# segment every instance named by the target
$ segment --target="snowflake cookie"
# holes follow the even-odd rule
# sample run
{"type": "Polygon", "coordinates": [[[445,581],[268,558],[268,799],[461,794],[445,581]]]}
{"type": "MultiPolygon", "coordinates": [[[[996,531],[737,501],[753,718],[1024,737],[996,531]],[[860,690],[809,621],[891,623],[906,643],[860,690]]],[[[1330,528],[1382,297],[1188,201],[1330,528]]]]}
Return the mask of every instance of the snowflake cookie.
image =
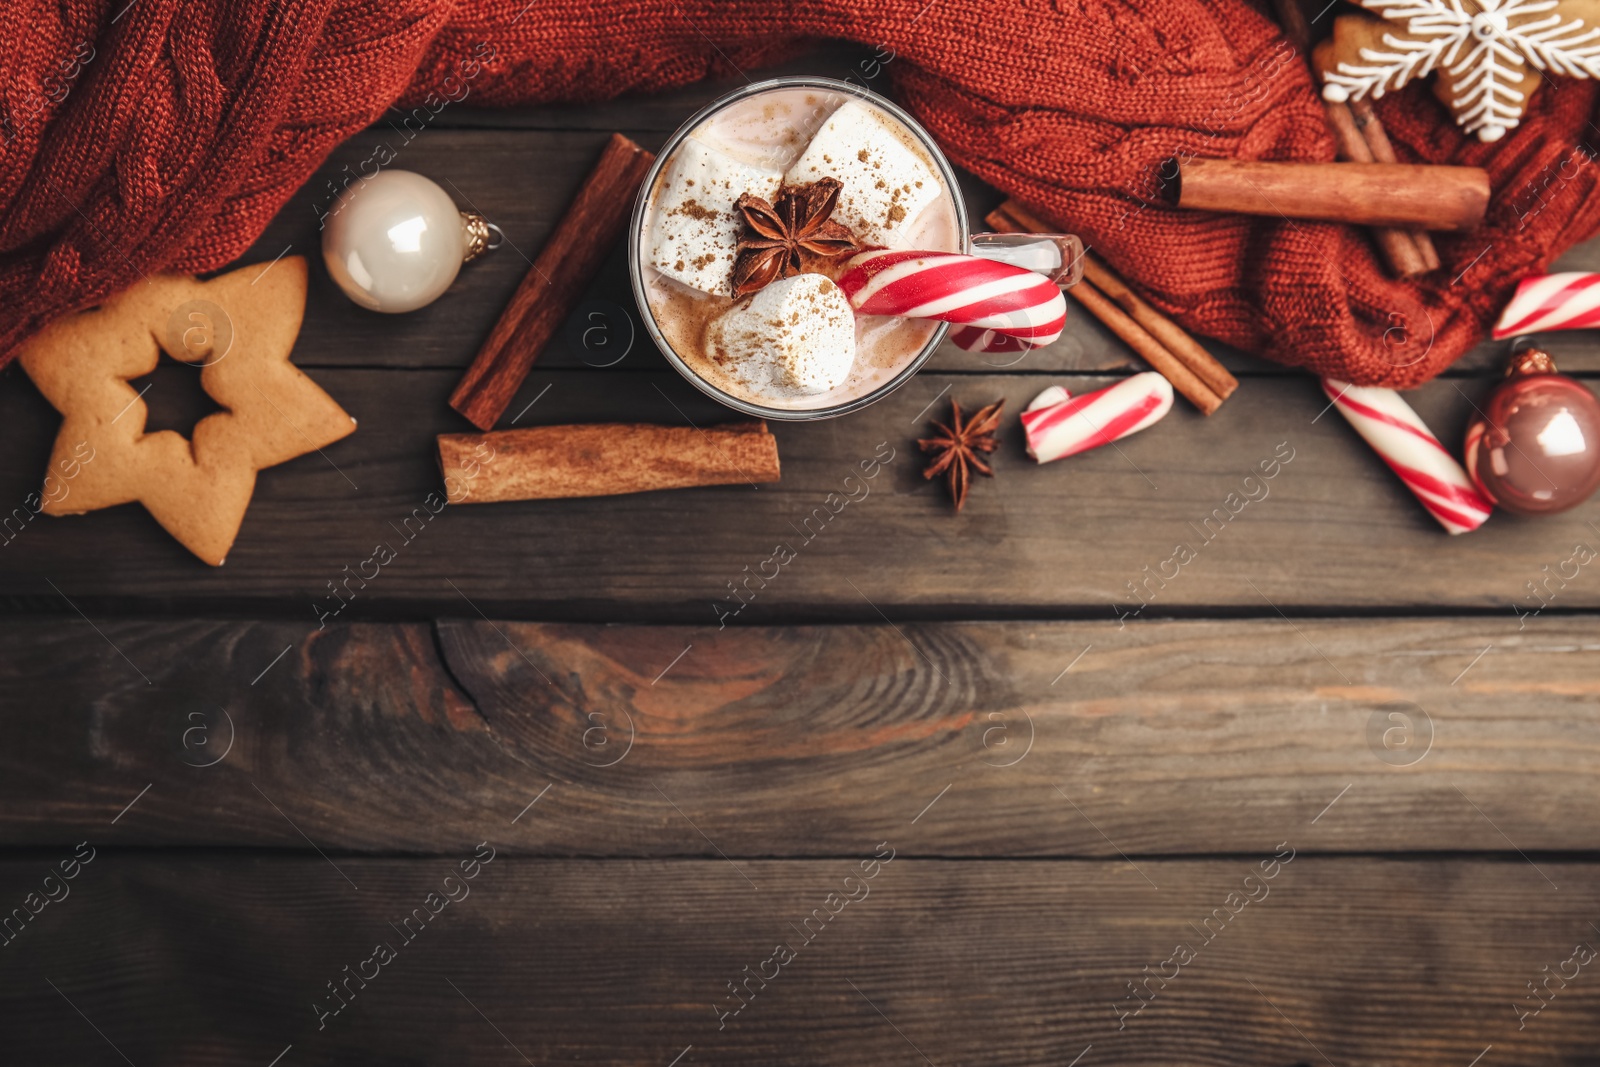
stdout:
{"type": "Polygon", "coordinates": [[[1338,17],[1331,46],[1318,50],[1325,99],[1335,102],[1378,96],[1436,71],[1439,75],[1434,91],[1464,130],[1489,143],[1516,126],[1535,87],[1549,75],[1600,79],[1600,0],[1359,0],[1360,5],[1382,19],[1359,15],[1338,17]]]}

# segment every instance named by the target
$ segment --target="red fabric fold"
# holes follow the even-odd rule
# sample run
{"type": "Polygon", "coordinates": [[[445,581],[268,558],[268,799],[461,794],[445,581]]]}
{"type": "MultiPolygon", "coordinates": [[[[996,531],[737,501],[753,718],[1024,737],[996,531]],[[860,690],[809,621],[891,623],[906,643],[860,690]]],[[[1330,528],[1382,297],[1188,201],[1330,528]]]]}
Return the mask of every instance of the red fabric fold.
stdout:
{"type": "Polygon", "coordinates": [[[1334,152],[1304,63],[1264,16],[1239,0],[534,0],[37,0],[0,12],[7,47],[0,56],[0,360],[50,318],[92,304],[158,270],[212,271],[238,257],[337,143],[376,120],[391,103],[407,106],[458,90],[463,64],[492,54],[470,80],[474,105],[593,100],[752,72],[810,40],[839,37],[872,46],[902,101],[933,132],[955,162],[1080,235],[1158,305],[1191,330],[1326,377],[1404,388],[1430,378],[1479,339],[1518,281],[1600,227],[1595,166],[1594,85],[1560,79],[1540,87],[1520,128],[1492,146],[1460,134],[1425,85],[1385,97],[1378,108],[1403,160],[1485,166],[1495,192],[1482,229],[1436,239],[1445,266],[1419,283],[1388,279],[1365,232],[1351,227],[1179,212],[1162,203],[1164,165],[1174,157],[1330,160],[1334,152]]]}

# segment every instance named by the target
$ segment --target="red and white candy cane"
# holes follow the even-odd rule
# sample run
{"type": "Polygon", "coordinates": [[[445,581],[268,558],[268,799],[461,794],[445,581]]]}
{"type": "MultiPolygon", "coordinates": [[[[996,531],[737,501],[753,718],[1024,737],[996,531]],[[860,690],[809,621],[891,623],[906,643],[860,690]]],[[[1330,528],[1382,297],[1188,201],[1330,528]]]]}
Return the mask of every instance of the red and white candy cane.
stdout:
{"type": "Polygon", "coordinates": [[[1026,413],[1067,401],[1071,396],[1070,392],[1064,387],[1058,385],[1048,387],[1035,396],[1024,410],[1026,413]]]}
{"type": "Polygon", "coordinates": [[[1493,337],[1499,339],[1515,335],[1554,330],[1600,327],[1600,273],[1580,273],[1574,272],[1525,278],[1521,283],[1493,329],[1493,337]]]}
{"type": "Polygon", "coordinates": [[[1093,393],[1070,397],[1059,386],[1046,390],[1021,415],[1028,454],[1039,463],[1049,462],[1109,443],[1144,429],[1160,420],[1173,406],[1173,390],[1166,378],[1156,372],[1145,372],[1093,393]]]}
{"type": "Polygon", "coordinates": [[[1477,529],[1489,516],[1493,508],[1471,482],[1467,473],[1396,391],[1384,388],[1356,386],[1326,378],[1322,383],[1325,393],[1346,419],[1390,467],[1451,536],[1477,529]]]}
{"type": "Polygon", "coordinates": [[[863,314],[940,320],[973,327],[1035,346],[1048,345],[1059,337],[1065,325],[1066,303],[1060,289],[1045,276],[1017,266],[965,254],[875,249],[851,257],[837,282],[857,312],[863,314]]]}
{"type": "Polygon", "coordinates": [[[1024,353],[1037,346],[1008,335],[1000,334],[993,330],[979,327],[962,325],[954,328],[947,334],[950,341],[965,351],[979,353],[1024,353]]]}

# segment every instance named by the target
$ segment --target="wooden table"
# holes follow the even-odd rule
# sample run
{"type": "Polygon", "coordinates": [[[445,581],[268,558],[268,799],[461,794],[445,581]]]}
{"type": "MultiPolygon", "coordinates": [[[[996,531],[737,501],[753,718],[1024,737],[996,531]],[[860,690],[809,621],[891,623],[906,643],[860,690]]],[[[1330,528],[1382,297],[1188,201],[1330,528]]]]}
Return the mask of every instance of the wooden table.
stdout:
{"type": "MultiPolygon", "coordinates": [[[[317,264],[296,361],[361,421],[350,439],[265,473],[226,567],[201,566],[135,507],[29,524],[1,550],[0,909],[70,893],[8,931],[0,959],[0,1025],[8,1062],[94,1064],[1009,1064],[1509,1065],[1599,1063],[1600,979],[1573,946],[1598,944],[1600,569],[1582,566],[1542,608],[1529,589],[1600,538],[1600,505],[1539,522],[1498,515],[1479,533],[1448,539],[1302,376],[1226,352],[1242,387],[1210,420],[1181,403],[1161,426],[1120,444],[1041,469],[1024,457],[1016,424],[959,518],[922,477],[913,439],[950,398],[1017,409],[1048,383],[1093,390],[1136,366],[1128,352],[1080,313],[1061,342],[1008,367],[946,348],[914,382],[864,413],[811,425],[777,425],[782,483],[607,499],[447,508],[323,628],[315,617],[336,583],[438,488],[433,435],[467,428],[444,400],[612,129],[654,147],[715,85],[649,100],[508,114],[450,106],[416,133],[383,123],[340,148],[244,260],[314,253],[330,184],[382,144],[504,228],[510,246],[472,266],[435,306],[384,318],[346,303],[317,264]],[[883,447],[894,455],[870,490],[801,542],[800,527],[857,462],[883,447]],[[718,606],[779,541],[798,542],[798,556],[719,629],[718,606]],[[1289,453],[1266,498],[1204,528],[1257,463],[1289,453]],[[1199,548],[1177,576],[1131,594],[1182,542],[1199,548]],[[45,881],[77,852],[76,879],[45,881]]],[[[595,284],[581,324],[545,353],[501,425],[595,420],[714,421],[724,414],[673,374],[636,326],[619,252],[595,284]]],[[[57,418],[15,369],[0,378],[0,500],[19,502],[38,485],[57,418]]],[[[1453,443],[1504,353],[1486,345],[1414,397],[1419,412],[1453,443]]],[[[171,363],[147,397],[159,424],[182,425],[199,410],[192,375],[171,363]]],[[[1549,339],[1565,370],[1600,373],[1592,333],[1549,339]]],[[[842,73],[865,58],[845,50],[791,68],[842,73]]],[[[973,183],[975,215],[999,198],[973,183]]]]}

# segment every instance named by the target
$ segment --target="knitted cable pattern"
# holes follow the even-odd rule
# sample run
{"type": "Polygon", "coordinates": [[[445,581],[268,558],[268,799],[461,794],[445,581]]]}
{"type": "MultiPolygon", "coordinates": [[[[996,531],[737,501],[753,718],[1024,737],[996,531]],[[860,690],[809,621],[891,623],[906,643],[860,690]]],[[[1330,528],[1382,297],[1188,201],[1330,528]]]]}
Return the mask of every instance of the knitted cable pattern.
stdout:
{"type": "Polygon", "coordinates": [[[163,270],[212,271],[237,258],[338,143],[378,119],[389,105],[416,106],[460,81],[463,60],[491,55],[471,81],[475,105],[595,100],[751,72],[813,39],[843,38],[875,47],[901,98],[960,165],[1080,235],[1166,312],[1193,331],[1328,378],[1405,388],[1431,378],[1480,338],[1521,275],[1543,271],[1563,249],[1600,229],[1591,123],[1596,84],[1565,80],[1540,87],[1521,126],[1494,146],[1463,136],[1424,87],[1385,96],[1378,108],[1402,161],[1483,165],[1495,191],[1484,227],[1469,234],[1436,237],[1444,268],[1417,282],[1388,279],[1365,233],[1347,226],[1177,212],[1162,199],[1174,157],[1331,160],[1334,151],[1305,65],[1266,18],[1243,0],[163,0],[19,0],[0,8],[0,216],[0,364],[32,330],[163,270]]]}

